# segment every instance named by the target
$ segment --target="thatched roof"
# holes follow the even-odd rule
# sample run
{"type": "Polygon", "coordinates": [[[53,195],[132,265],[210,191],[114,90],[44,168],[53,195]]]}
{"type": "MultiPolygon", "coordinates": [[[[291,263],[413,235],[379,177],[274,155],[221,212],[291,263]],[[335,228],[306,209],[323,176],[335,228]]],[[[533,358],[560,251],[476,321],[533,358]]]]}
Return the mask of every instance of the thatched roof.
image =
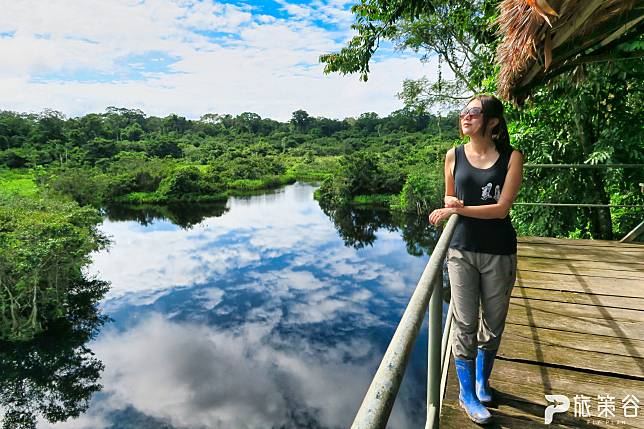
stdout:
{"type": "Polygon", "coordinates": [[[503,98],[521,105],[529,94],[531,89],[574,67],[579,64],[592,61],[609,60],[615,57],[614,50],[615,46],[640,35],[644,30],[644,2],[640,0],[503,0],[500,5],[499,30],[503,39],[497,50],[497,61],[501,67],[498,84],[499,95],[503,98]]]}

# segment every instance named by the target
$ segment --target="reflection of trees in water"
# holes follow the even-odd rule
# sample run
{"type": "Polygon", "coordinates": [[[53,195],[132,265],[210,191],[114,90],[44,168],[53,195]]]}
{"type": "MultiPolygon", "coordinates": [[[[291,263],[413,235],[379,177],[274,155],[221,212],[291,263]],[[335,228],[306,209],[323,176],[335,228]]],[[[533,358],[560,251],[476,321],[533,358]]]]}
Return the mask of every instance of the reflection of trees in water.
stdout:
{"type": "Polygon", "coordinates": [[[359,249],[367,245],[372,246],[376,238],[375,232],[380,228],[386,228],[391,231],[395,229],[393,225],[390,213],[386,210],[369,208],[363,209],[354,209],[344,206],[330,208],[323,205],[322,209],[325,214],[330,217],[333,222],[336,229],[346,245],[359,249]]]}
{"type": "Polygon", "coordinates": [[[359,249],[368,245],[372,246],[376,238],[377,229],[383,228],[389,231],[400,230],[409,254],[416,256],[420,256],[431,253],[440,235],[436,229],[429,227],[428,219],[424,216],[418,216],[414,214],[393,214],[387,209],[375,207],[367,208],[355,208],[346,206],[332,207],[321,205],[322,210],[333,222],[336,229],[346,245],[359,249]]]}
{"type": "Polygon", "coordinates": [[[229,210],[224,203],[186,203],[184,204],[152,205],[117,205],[111,206],[105,209],[107,215],[110,220],[134,220],[144,226],[151,224],[156,220],[162,220],[166,219],[174,224],[186,229],[198,224],[208,217],[220,217],[229,210]]]}
{"type": "Polygon", "coordinates": [[[51,321],[45,330],[29,341],[19,342],[0,341],[0,406],[3,410],[2,429],[10,429],[35,428],[37,415],[41,415],[51,423],[63,421],[70,417],[77,417],[87,409],[92,394],[99,391],[102,387],[99,383],[100,374],[105,366],[86,345],[88,341],[94,338],[108,318],[97,310],[97,303],[105,294],[109,287],[108,283],[97,280],[88,280],[80,278],[70,289],[67,305],[68,317],[51,321]]]}

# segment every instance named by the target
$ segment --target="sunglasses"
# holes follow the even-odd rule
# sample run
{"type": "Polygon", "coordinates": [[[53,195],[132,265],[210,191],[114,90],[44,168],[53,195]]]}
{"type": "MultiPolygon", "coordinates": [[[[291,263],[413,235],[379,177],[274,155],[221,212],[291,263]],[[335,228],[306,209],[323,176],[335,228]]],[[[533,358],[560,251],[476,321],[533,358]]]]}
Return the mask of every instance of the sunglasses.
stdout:
{"type": "Polygon", "coordinates": [[[478,107],[472,107],[468,109],[467,108],[463,109],[459,114],[460,118],[463,118],[469,115],[473,117],[477,117],[482,114],[482,108],[478,107]]]}

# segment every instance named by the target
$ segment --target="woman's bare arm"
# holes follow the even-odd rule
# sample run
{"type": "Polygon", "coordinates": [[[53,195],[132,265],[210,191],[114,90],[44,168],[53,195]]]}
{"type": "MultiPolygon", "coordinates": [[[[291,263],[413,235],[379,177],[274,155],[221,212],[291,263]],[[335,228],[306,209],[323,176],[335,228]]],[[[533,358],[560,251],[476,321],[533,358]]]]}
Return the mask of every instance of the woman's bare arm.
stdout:
{"type": "Polygon", "coordinates": [[[444,175],[445,177],[445,194],[444,201],[445,207],[463,207],[463,203],[456,197],[455,188],[455,182],[454,178],[453,173],[455,162],[455,149],[453,148],[448,150],[445,159],[444,175]]]}

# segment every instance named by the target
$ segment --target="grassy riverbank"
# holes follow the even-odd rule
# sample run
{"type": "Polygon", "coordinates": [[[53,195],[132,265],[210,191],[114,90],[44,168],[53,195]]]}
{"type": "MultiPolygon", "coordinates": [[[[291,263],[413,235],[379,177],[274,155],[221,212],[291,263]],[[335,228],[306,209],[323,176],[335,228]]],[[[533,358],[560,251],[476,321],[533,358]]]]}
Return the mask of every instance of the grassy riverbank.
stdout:
{"type": "Polygon", "coordinates": [[[0,196],[8,197],[13,195],[17,195],[25,197],[34,197],[38,192],[38,188],[35,181],[35,176],[33,171],[29,169],[0,169],[0,196]]]}

